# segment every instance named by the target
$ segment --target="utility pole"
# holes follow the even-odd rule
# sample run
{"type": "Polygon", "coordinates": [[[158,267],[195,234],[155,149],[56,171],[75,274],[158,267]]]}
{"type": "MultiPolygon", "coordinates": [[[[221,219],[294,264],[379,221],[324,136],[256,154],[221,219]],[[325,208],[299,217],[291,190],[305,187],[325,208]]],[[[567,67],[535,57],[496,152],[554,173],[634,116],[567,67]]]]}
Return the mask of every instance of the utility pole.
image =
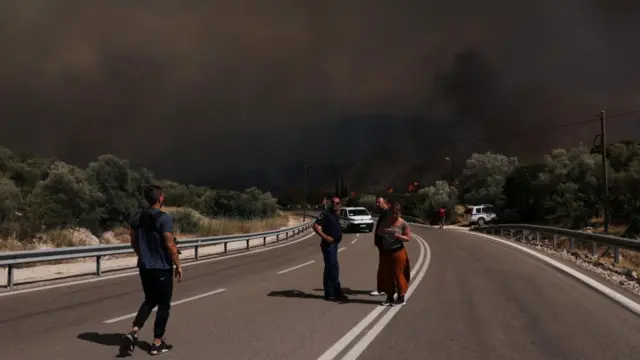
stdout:
{"type": "Polygon", "coordinates": [[[303,213],[303,222],[307,221],[306,220],[307,200],[307,164],[305,164],[304,167],[304,190],[303,213]]]}
{"type": "Polygon", "coordinates": [[[600,113],[600,143],[602,164],[603,190],[604,219],[604,229],[605,233],[608,233],[609,229],[610,216],[609,211],[609,197],[608,180],[608,176],[606,160],[607,155],[606,142],[606,114],[604,110],[600,113]]]}
{"type": "Polygon", "coordinates": [[[452,146],[452,156],[451,160],[452,170],[451,168],[452,174],[452,186],[455,186],[456,178],[455,171],[456,148],[456,144],[455,139],[453,139],[452,146]]]}

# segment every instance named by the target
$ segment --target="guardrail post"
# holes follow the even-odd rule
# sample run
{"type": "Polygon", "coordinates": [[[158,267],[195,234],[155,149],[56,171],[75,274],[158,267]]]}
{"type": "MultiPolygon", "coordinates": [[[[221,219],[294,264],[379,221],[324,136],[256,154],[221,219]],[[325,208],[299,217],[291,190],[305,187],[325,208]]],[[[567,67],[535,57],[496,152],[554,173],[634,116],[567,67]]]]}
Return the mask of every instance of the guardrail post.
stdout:
{"type": "Polygon", "coordinates": [[[227,254],[228,252],[228,244],[226,241],[224,244],[224,253],[227,254]]]}
{"type": "Polygon", "coordinates": [[[524,243],[525,241],[525,230],[521,230],[521,232],[520,241],[524,243]]]}
{"type": "Polygon", "coordinates": [[[574,250],[575,244],[575,242],[574,238],[569,238],[569,250],[574,250]]]}
{"type": "Polygon", "coordinates": [[[557,235],[555,234],[553,234],[552,247],[553,249],[557,248],[557,235]]]}
{"type": "Polygon", "coordinates": [[[618,247],[614,247],[614,261],[616,264],[620,262],[620,249],[618,247]]]}
{"type": "Polygon", "coordinates": [[[279,234],[276,234],[276,242],[280,241],[279,240],[279,234]]]}
{"type": "Polygon", "coordinates": [[[102,273],[101,268],[101,260],[102,256],[98,255],[97,257],[96,255],[96,274],[97,276],[101,276],[102,273]]]}
{"type": "Polygon", "coordinates": [[[250,240],[252,239],[247,239],[246,242],[246,249],[249,250],[250,248],[250,240]]]}
{"type": "Polygon", "coordinates": [[[512,228],[510,231],[510,239],[514,239],[514,231],[512,228]]]}
{"type": "Polygon", "coordinates": [[[500,229],[500,236],[503,237],[504,237],[504,229],[500,229]]]}
{"type": "Polygon", "coordinates": [[[266,246],[267,244],[267,237],[265,237],[267,236],[263,237],[263,246],[266,246]]]}
{"type": "Polygon", "coordinates": [[[540,232],[536,231],[535,233],[536,243],[539,243],[540,239],[540,232]]]}
{"type": "Polygon", "coordinates": [[[199,258],[199,247],[197,244],[194,248],[194,254],[195,260],[198,260],[199,258]]]}
{"type": "Polygon", "coordinates": [[[7,288],[11,289],[13,287],[14,283],[14,269],[12,265],[10,263],[7,268],[7,288]]]}
{"type": "Polygon", "coordinates": [[[592,249],[591,254],[592,252],[592,257],[596,257],[597,255],[597,244],[594,240],[592,243],[592,249]]]}

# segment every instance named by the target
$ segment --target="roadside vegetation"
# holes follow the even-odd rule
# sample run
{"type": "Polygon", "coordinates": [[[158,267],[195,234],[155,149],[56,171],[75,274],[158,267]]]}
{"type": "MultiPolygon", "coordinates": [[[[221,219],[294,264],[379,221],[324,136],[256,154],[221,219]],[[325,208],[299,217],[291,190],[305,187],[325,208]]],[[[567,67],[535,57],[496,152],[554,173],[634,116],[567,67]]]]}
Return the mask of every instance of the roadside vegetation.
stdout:
{"type": "MultiPolygon", "coordinates": [[[[438,209],[443,205],[448,211],[450,224],[463,222],[464,204],[492,204],[503,222],[518,222],[597,231],[602,231],[604,207],[605,201],[603,187],[601,152],[598,148],[579,147],[571,149],[554,149],[537,163],[520,163],[517,158],[490,152],[472,155],[465,163],[461,173],[457,177],[455,185],[445,180],[412,191],[398,192],[382,191],[376,194],[363,194],[344,200],[349,203],[361,205],[373,209],[376,195],[392,196],[400,199],[404,205],[406,214],[428,221],[434,220],[438,209]]],[[[609,206],[611,213],[610,232],[620,236],[636,238],[640,235],[640,143],[633,141],[622,141],[608,146],[606,163],[609,183],[609,206]]]]}
{"type": "Polygon", "coordinates": [[[287,226],[290,218],[278,211],[277,200],[272,195],[253,188],[241,192],[188,185],[155,178],[149,170],[135,167],[128,161],[112,155],[102,155],[83,169],[52,158],[41,158],[26,154],[14,153],[0,146],[0,251],[124,242],[129,242],[127,225],[133,214],[146,204],[141,196],[144,185],[153,183],[162,186],[166,192],[165,210],[174,216],[178,236],[209,236],[260,231],[287,226]]]}

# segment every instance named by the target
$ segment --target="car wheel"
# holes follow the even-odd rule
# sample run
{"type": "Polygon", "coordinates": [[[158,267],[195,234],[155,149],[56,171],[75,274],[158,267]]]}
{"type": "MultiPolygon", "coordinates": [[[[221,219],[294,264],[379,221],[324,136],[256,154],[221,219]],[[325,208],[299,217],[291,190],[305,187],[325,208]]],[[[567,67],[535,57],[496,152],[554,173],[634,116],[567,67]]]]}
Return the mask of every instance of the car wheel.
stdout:
{"type": "Polygon", "coordinates": [[[485,219],[481,217],[482,218],[479,218],[477,222],[479,226],[484,226],[486,221],[485,220],[485,219]]]}

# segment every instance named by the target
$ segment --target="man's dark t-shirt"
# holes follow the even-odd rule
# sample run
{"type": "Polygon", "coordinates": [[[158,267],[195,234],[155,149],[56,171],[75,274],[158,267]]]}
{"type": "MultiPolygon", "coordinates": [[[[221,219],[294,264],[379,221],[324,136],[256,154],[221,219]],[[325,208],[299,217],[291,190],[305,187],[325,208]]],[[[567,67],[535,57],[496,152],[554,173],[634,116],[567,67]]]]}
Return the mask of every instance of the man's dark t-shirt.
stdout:
{"type": "Polygon", "coordinates": [[[377,232],[380,225],[385,219],[388,213],[388,211],[386,210],[382,210],[377,220],[374,232],[374,243],[376,247],[380,248],[382,245],[382,236],[378,235],[377,232]]]}
{"type": "MultiPolygon", "coordinates": [[[[323,233],[329,236],[334,239],[333,243],[339,244],[342,239],[342,230],[340,225],[339,216],[331,211],[325,211],[316,219],[316,224],[320,225],[323,233]]],[[[323,238],[320,246],[328,246],[328,244],[323,238]]]]}
{"type": "Polygon", "coordinates": [[[173,220],[171,216],[157,209],[152,208],[136,213],[131,222],[131,228],[135,230],[140,253],[137,266],[141,269],[156,269],[171,270],[173,266],[172,259],[161,235],[166,232],[173,232],[173,220]],[[156,215],[157,219],[154,226],[154,216],[148,215],[156,215]]]}

